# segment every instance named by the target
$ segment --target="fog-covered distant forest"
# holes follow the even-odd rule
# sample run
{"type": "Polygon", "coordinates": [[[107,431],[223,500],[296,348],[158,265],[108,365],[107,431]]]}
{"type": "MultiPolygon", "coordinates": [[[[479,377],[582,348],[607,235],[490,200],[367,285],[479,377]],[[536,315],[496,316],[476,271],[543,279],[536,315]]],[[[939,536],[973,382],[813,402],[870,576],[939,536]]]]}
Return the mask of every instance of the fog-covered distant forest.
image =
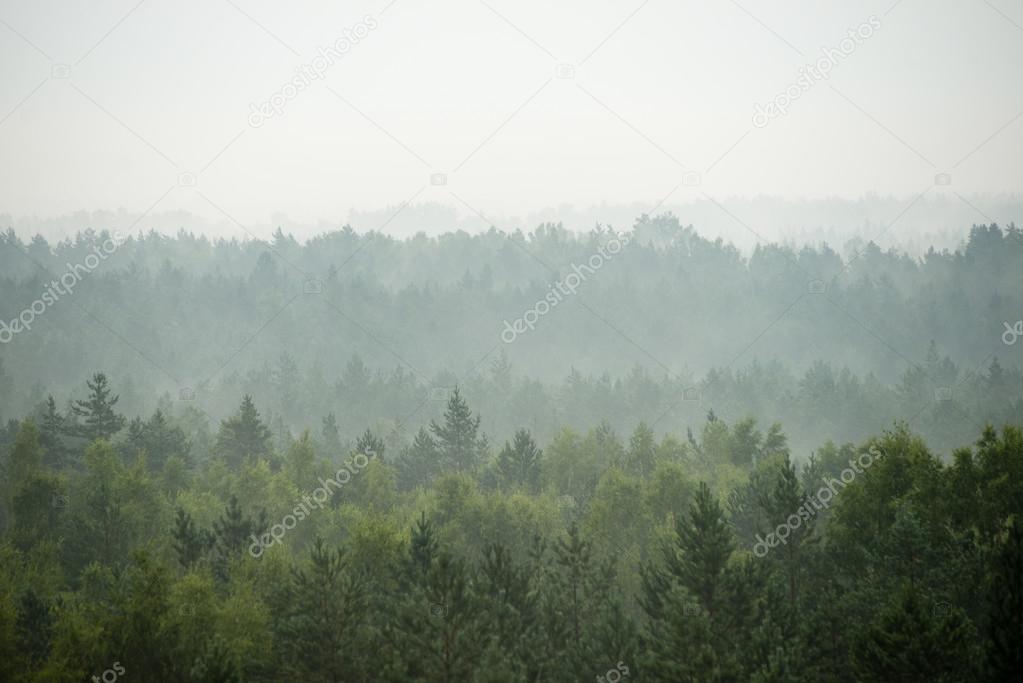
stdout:
{"type": "MultiPolygon", "coordinates": [[[[141,233],[119,236],[106,260],[74,286],[74,297],[57,303],[4,346],[0,415],[9,419],[38,410],[49,394],[63,413],[98,368],[116,379],[123,411],[146,416],[157,409],[186,417],[199,440],[234,409],[241,394],[251,395],[270,420],[279,448],[332,413],[343,441],[350,444],[367,426],[400,444],[442,410],[444,397],[456,386],[482,411],[484,431],[501,441],[524,425],[545,440],[567,425],[586,430],[605,421],[625,434],[644,421],[659,434],[701,429],[709,409],[731,423],[747,417],[786,424],[802,457],[826,439],[859,440],[898,419],[910,419],[932,446],[947,454],[962,442],[961,431],[1022,419],[1023,379],[1015,350],[1001,339],[1023,309],[1023,238],[1016,226],[974,225],[956,251],[930,251],[918,259],[868,243],[843,256],[824,243],[797,248],[760,245],[747,258],[722,240],[711,242],[670,214],[640,218],[625,231],[603,226],[579,235],[546,223],[528,234],[497,231],[395,239],[379,233],[358,234],[347,228],[300,243],[279,230],[272,242],[211,240],[184,232],[172,237],[141,233]],[[581,273],[575,291],[518,335],[507,327],[573,272],[581,273]],[[616,236],[627,238],[623,247],[594,270],[587,265],[599,246],[616,236]]],[[[53,245],[8,231],[0,251],[2,320],[11,321],[56,278],[112,236],[90,230],[53,245]]]]}
{"type": "Polygon", "coordinates": [[[827,245],[759,246],[748,256],[667,214],[580,235],[546,223],[530,233],[455,233],[402,240],[346,228],[301,243],[279,230],[272,242],[211,240],[182,231],[174,237],[87,231],[56,244],[7,231],[1,251],[1,457],[0,679],[73,682],[96,671],[105,680],[136,671],[153,681],[564,681],[568,680],[731,681],[1011,680],[1019,672],[1023,585],[1023,433],[1023,380],[1018,353],[1023,236],[1015,226],[974,225],[959,248],[915,258],[869,243],[843,256],[827,245]]]}

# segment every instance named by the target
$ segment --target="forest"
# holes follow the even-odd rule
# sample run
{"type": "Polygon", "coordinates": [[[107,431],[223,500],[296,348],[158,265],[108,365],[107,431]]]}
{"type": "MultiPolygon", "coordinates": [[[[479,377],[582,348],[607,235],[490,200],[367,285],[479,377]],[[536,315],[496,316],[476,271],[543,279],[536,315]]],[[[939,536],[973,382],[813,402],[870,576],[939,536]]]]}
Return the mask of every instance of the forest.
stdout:
{"type": "Polygon", "coordinates": [[[913,257],[875,244],[760,245],[747,254],[667,215],[642,216],[626,232],[602,225],[583,235],[546,223],[531,233],[491,231],[402,239],[345,228],[302,243],[279,230],[271,242],[87,230],[56,244],[7,232],[0,243],[0,455],[0,682],[131,680],[176,683],[432,681],[455,682],[1005,681],[1023,679],[1023,371],[1016,336],[1023,335],[1023,235],[1016,226],[974,225],[959,247],[913,257]],[[532,309],[535,320],[511,341],[501,331],[532,309]],[[552,292],[575,273],[578,287],[563,299],[552,292]],[[74,291],[54,287],[73,272],[74,291]]]}

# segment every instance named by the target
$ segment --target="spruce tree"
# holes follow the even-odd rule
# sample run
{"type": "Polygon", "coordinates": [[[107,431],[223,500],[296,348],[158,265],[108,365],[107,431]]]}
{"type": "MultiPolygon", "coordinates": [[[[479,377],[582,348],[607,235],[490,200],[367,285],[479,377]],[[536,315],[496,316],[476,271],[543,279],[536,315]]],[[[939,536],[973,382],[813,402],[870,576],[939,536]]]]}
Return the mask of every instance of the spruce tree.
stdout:
{"type": "Polygon", "coordinates": [[[114,412],[114,407],[118,401],[118,395],[112,395],[105,373],[97,372],[87,383],[90,394],[86,400],[75,400],[72,405],[72,413],[82,421],[70,424],[68,428],[71,435],[82,437],[90,442],[100,438],[108,440],[125,426],[125,417],[114,412]]]}

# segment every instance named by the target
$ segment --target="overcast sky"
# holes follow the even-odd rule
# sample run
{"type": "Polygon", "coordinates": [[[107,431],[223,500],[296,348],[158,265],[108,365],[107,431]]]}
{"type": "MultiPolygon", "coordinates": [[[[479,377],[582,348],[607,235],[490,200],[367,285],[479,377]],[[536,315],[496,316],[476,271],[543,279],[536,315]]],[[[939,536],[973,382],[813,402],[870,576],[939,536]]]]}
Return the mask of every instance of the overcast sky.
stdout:
{"type": "Polygon", "coordinates": [[[496,0],[277,2],[258,0],[93,0],[83,3],[32,0],[0,3],[0,214],[48,217],[79,211],[189,212],[221,226],[270,224],[277,215],[312,224],[339,224],[352,214],[426,203],[448,206],[463,216],[527,215],[560,206],[633,205],[653,207],[764,195],[792,199],[894,195],[909,204],[926,190],[982,203],[985,196],[1023,190],[1023,6],[1009,0],[902,0],[898,2],[596,0],[550,3],[496,0]],[[354,32],[365,34],[305,89],[288,94],[278,112],[253,126],[252,106],[271,99],[299,73],[316,67],[317,51],[354,32]],[[822,58],[822,48],[840,50],[849,30],[870,34],[834,60],[827,78],[801,76],[801,68],[822,58]],[[752,122],[756,104],[766,104],[788,89],[796,94],[782,113],[752,122]],[[945,172],[952,184],[935,186],[935,177],[945,172]],[[430,184],[437,173],[446,174],[446,185],[430,184]]]}

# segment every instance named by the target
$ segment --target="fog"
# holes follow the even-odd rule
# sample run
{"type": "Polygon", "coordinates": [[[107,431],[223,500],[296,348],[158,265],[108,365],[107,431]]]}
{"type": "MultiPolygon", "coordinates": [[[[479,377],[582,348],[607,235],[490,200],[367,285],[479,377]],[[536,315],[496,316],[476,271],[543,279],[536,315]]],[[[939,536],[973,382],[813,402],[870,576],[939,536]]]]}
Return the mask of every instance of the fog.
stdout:
{"type": "Polygon", "coordinates": [[[1023,178],[1016,159],[1023,140],[1020,20],[1006,7],[984,2],[782,3],[557,3],[442,2],[424,6],[400,1],[387,3],[215,3],[97,2],[75,7],[55,2],[3,3],[0,49],[0,212],[48,218],[84,210],[188,211],[213,223],[268,224],[281,214],[303,224],[331,223],[405,204],[437,203],[460,214],[526,218],[560,207],[679,204],[712,198],[856,199],[873,194],[909,202],[948,172],[947,196],[961,195],[988,213],[987,195],[1018,192],[1023,178]],[[321,53],[368,17],[373,26],[293,95],[279,98],[270,116],[251,118],[251,105],[267,102],[321,53]],[[795,83],[796,98],[761,128],[754,124],[754,113],[795,83]],[[835,54],[825,73],[799,69],[835,54]],[[680,185],[686,173],[698,175],[699,185],[680,185]],[[446,185],[429,184],[434,173],[446,174],[446,185]],[[179,188],[182,173],[196,182],[179,188]]]}

